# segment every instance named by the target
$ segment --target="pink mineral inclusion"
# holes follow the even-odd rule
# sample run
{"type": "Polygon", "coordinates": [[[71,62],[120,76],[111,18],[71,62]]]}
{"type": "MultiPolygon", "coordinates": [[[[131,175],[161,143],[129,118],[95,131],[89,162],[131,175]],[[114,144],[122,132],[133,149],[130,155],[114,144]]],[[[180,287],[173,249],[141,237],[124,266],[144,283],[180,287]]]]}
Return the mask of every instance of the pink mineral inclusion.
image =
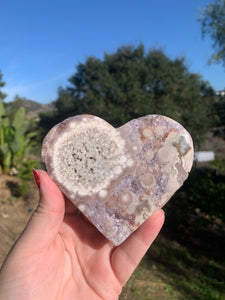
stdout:
{"type": "Polygon", "coordinates": [[[164,205],[187,178],[193,162],[193,143],[190,135],[180,124],[169,118],[158,115],[150,115],[137,119],[132,120],[121,127],[116,129],[102,119],[89,115],[79,115],[67,119],[52,128],[43,141],[42,156],[49,174],[63,192],[93,224],[103,235],[115,245],[119,245],[148,218],[155,210],[164,205]]]}

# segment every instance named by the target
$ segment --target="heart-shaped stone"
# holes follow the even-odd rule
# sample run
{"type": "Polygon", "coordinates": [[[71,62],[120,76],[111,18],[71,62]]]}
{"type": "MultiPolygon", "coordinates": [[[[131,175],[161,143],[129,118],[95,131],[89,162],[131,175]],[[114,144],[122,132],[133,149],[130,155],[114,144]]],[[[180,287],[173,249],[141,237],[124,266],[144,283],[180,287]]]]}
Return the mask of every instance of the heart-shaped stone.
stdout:
{"type": "Polygon", "coordinates": [[[103,235],[115,245],[119,245],[149,217],[156,209],[163,206],[183,183],[188,176],[193,160],[193,143],[190,135],[180,124],[169,118],[158,115],[150,115],[137,119],[132,120],[121,127],[116,129],[104,120],[92,115],[80,115],[66,119],[52,128],[43,141],[42,156],[49,174],[63,192],[93,224],[103,235]]]}

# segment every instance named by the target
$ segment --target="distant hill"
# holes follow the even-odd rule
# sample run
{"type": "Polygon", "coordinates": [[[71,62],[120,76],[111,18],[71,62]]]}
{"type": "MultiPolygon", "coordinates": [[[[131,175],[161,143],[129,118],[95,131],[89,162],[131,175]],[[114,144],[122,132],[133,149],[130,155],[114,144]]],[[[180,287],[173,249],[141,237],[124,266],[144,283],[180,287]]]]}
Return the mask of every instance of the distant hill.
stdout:
{"type": "Polygon", "coordinates": [[[51,104],[43,104],[36,102],[32,100],[22,98],[18,98],[14,101],[6,103],[5,104],[6,110],[9,114],[14,111],[18,108],[20,107],[24,107],[26,111],[27,120],[28,119],[34,119],[38,120],[39,116],[39,113],[44,112],[46,112],[54,110],[54,106],[50,103],[51,104]]]}
{"type": "Polygon", "coordinates": [[[25,100],[27,99],[23,100],[23,107],[26,109],[27,113],[27,118],[30,119],[35,119],[39,118],[39,113],[41,112],[45,112],[54,110],[54,108],[52,104],[41,104],[37,102],[30,100],[25,100]]]}

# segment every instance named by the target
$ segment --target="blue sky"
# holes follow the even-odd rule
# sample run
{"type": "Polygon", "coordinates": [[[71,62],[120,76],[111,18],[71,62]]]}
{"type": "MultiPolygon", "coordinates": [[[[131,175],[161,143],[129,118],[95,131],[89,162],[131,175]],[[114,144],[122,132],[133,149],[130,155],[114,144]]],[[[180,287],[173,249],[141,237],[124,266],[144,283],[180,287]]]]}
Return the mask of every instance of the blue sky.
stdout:
{"type": "Polygon", "coordinates": [[[102,58],[105,52],[110,53],[115,51],[122,45],[137,45],[141,42],[146,46],[146,50],[152,47],[162,48],[170,58],[185,56],[187,65],[191,72],[200,73],[204,80],[208,80],[216,90],[223,89],[225,85],[225,68],[221,65],[208,66],[207,62],[212,52],[212,42],[209,38],[202,40],[197,8],[205,6],[211,0],[128,0],[84,0],[80,1],[72,0],[57,1],[45,0],[34,1],[26,0],[2,0],[1,5],[0,65],[0,69],[3,74],[3,80],[6,84],[2,91],[8,94],[7,101],[11,101],[17,95],[43,103],[48,103],[56,99],[58,86],[67,86],[67,79],[74,73],[79,62],[85,62],[86,58],[91,55],[102,58]]]}

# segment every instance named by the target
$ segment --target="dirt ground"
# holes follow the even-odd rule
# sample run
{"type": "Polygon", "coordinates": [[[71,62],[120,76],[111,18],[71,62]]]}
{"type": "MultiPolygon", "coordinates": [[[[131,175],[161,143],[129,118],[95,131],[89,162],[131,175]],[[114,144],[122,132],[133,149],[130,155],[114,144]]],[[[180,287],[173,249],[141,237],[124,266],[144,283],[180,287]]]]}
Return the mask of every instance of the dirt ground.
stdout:
{"type": "Polygon", "coordinates": [[[0,242],[0,267],[10,249],[17,239],[23,230],[29,218],[36,206],[38,201],[38,191],[34,183],[31,182],[30,191],[26,198],[19,198],[14,196],[15,190],[19,183],[20,179],[12,176],[0,175],[0,242]]]}

